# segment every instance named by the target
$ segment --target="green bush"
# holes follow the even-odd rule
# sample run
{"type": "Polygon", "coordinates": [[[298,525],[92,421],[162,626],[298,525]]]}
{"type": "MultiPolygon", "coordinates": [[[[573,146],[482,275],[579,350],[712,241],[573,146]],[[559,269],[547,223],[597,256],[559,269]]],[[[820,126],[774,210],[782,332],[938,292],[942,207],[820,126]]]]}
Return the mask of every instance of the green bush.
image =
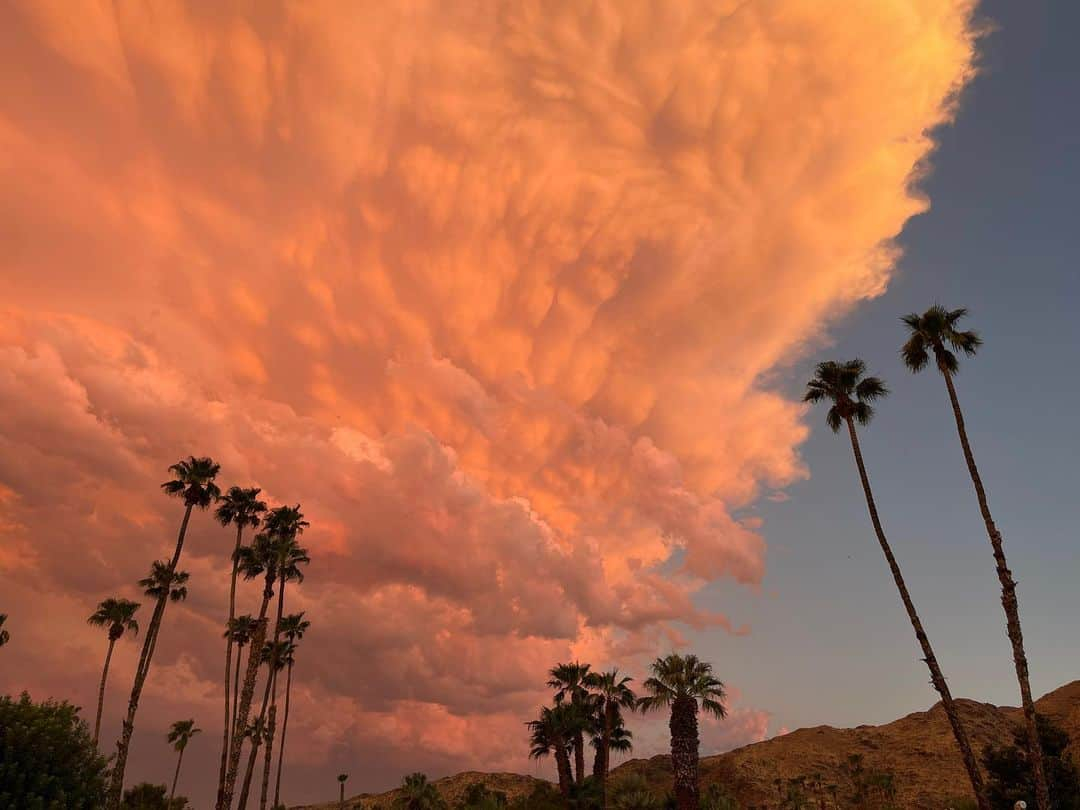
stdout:
{"type": "MultiPolygon", "coordinates": [[[[988,778],[988,797],[994,807],[1012,808],[1017,800],[1026,800],[1029,807],[1034,807],[1034,783],[1027,759],[1026,735],[1021,731],[1016,731],[1012,746],[989,747],[983,756],[988,778]]],[[[1080,775],[1066,750],[1070,741],[1067,734],[1042,715],[1036,715],[1037,726],[1042,747],[1051,800],[1051,810],[1080,810],[1080,775]]]]}
{"type": "Polygon", "coordinates": [[[78,709],[67,702],[46,701],[37,705],[25,692],[18,700],[6,696],[0,697],[0,810],[96,810],[104,804],[107,763],[93,745],[86,723],[78,715],[78,709]]]}
{"type": "Polygon", "coordinates": [[[125,791],[123,797],[121,805],[122,810],[188,810],[188,800],[184,797],[175,797],[170,805],[167,796],[168,790],[165,785],[148,783],[144,782],[135,785],[125,791]]]}

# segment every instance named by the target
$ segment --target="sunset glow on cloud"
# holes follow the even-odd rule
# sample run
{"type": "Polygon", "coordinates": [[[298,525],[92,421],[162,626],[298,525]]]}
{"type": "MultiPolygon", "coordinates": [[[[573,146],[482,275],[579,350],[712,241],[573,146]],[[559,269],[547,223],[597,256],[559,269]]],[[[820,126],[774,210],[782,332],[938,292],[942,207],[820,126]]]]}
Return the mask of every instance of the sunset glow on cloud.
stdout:
{"type": "MultiPolygon", "coordinates": [[[[107,595],[137,596],[135,582],[172,544],[181,509],[158,492],[168,465],[186,454],[211,454],[222,466],[222,484],[259,485],[271,502],[303,504],[313,564],[288,607],[307,611],[313,627],[298,661],[289,759],[302,765],[290,798],[320,798],[342,762],[356,762],[353,787],[384,787],[408,770],[527,768],[522,723],[543,699],[543,671],[572,656],[629,669],[679,643],[686,626],[752,633],[752,616],[724,616],[696,606],[699,589],[756,587],[765,574],[767,528],[739,518],[740,509],[808,474],[797,453],[806,432],[802,407],[770,389],[770,373],[824,338],[827,324],[885,287],[897,255],[890,241],[926,204],[913,185],[974,59],[970,1],[864,0],[827,14],[818,2],[544,3],[121,2],[19,0],[0,11],[0,460],[0,605],[19,627],[20,655],[6,658],[0,688],[70,695],[91,706],[105,640],[84,618],[107,595]]],[[[230,532],[197,514],[182,566],[192,574],[189,600],[168,614],[137,735],[157,735],[178,712],[217,721],[230,532]]],[[[765,735],[768,709],[736,706],[732,720],[705,732],[705,748],[727,747],[765,735]]],[[[119,646],[106,717],[109,736],[117,730],[137,647],[119,646]]],[[[213,783],[216,749],[205,745],[202,789],[213,783]]]]}

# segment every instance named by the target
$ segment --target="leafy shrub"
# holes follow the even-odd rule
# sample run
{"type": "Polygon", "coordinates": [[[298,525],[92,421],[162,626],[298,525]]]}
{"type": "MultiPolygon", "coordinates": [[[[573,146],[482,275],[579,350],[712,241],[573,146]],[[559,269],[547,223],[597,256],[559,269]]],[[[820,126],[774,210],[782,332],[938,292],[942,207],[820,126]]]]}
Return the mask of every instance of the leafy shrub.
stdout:
{"type": "Polygon", "coordinates": [[[143,782],[135,785],[125,791],[121,805],[122,810],[188,810],[188,800],[184,797],[175,797],[170,805],[167,795],[168,791],[166,785],[147,783],[143,782]]]}
{"type": "Polygon", "coordinates": [[[66,702],[47,701],[38,705],[24,692],[18,700],[6,696],[0,697],[0,810],[97,810],[105,800],[107,764],[92,742],[87,725],[78,715],[78,708],[66,702]]]}
{"type": "MultiPolygon", "coordinates": [[[[1026,800],[1030,808],[1034,806],[1034,784],[1028,760],[1026,734],[1018,729],[1011,746],[990,747],[985,751],[983,760],[988,776],[988,797],[994,807],[1012,808],[1017,801],[1026,800]]],[[[1080,810],[1080,776],[1066,749],[1070,741],[1068,735],[1044,716],[1036,715],[1037,726],[1043,751],[1051,799],[1051,810],[1080,810]]]]}

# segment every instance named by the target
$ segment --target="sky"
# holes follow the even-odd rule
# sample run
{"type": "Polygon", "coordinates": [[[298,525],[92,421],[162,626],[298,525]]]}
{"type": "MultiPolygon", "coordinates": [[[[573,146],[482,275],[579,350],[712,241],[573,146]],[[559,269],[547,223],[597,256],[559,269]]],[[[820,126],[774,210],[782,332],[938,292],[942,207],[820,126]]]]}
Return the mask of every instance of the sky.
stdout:
{"type": "MultiPolygon", "coordinates": [[[[522,725],[545,699],[544,670],[574,657],[641,676],[653,655],[691,649],[712,662],[730,689],[731,717],[702,728],[705,754],[806,725],[884,722],[934,702],[915,643],[871,533],[847,445],[798,401],[817,359],[861,355],[894,389],[863,438],[884,521],[955,694],[1017,703],[992,564],[939,379],[900,368],[901,315],[936,302],[968,306],[987,344],[957,379],[976,450],[1017,579],[1036,693],[1075,678],[1075,528],[1068,522],[1078,438],[1064,415],[1075,396],[1077,188],[1076,9],[1065,3],[861,0],[837,15],[805,2],[359,4],[12,1],[0,8],[0,463],[0,610],[10,615],[0,688],[93,705],[107,639],[84,620],[105,596],[139,597],[134,582],[171,549],[182,508],[157,490],[171,462],[209,453],[222,465],[221,484],[259,485],[273,504],[302,503],[312,564],[288,604],[313,621],[297,661],[284,794],[289,803],[331,797],[343,770],[355,791],[385,789],[414,769],[436,776],[466,769],[548,772],[527,760],[522,725]]],[[[194,716],[207,732],[189,748],[182,790],[204,807],[216,773],[230,532],[196,514],[181,566],[192,574],[189,600],[169,609],[136,729],[129,779],[167,780],[173,763],[163,735],[172,720],[194,716]]],[[[114,659],[102,736],[117,732],[139,645],[124,640],[114,659]]],[[[664,750],[664,722],[635,721],[637,755],[664,750]]],[[[257,588],[244,586],[240,605],[254,608],[257,588]]]]}

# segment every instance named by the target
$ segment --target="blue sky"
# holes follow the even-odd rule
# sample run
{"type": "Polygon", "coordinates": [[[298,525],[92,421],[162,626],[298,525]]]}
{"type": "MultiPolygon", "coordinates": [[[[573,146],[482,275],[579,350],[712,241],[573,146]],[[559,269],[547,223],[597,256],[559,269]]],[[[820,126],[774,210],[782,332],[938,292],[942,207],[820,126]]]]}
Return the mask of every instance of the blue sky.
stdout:
{"type": "MultiPolygon", "coordinates": [[[[978,357],[965,363],[957,382],[975,452],[1016,578],[1034,690],[1038,695],[1080,676],[1075,620],[1080,611],[1075,503],[1080,442],[1073,413],[1080,388],[1075,370],[1080,334],[1080,251],[1075,194],[1080,185],[1080,58],[1072,34],[1080,24],[1080,4],[1011,2],[984,2],[982,12],[996,27],[982,42],[980,76],[963,92],[955,125],[939,130],[931,174],[920,185],[932,201],[929,212],[910,221],[899,240],[906,253],[886,293],[845,318],[831,330],[835,343],[783,373],[783,386],[797,395],[817,359],[862,357],[893,389],[863,437],[864,453],[885,526],[954,694],[1014,706],[1019,700],[992,558],[956,436],[942,380],[932,372],[913,377],[900,363],[901,315],[937,303],[971,309],[969,326],[980,330],[986,342],[978,357]]],[[[743,693],[745,702],[774,711],[774,727],[879,723],[929,706],[937,699],[870,524],[846,437],[831,435],[818,411],[810,416],[813,434],[802,450],[811,478],[789,489],[790,501],[758,505],[770,547],[769,572],[760,596],[717,586],[705,600],[753,626],[748,638],[698,636],[695,641],[743,693]]]]}

